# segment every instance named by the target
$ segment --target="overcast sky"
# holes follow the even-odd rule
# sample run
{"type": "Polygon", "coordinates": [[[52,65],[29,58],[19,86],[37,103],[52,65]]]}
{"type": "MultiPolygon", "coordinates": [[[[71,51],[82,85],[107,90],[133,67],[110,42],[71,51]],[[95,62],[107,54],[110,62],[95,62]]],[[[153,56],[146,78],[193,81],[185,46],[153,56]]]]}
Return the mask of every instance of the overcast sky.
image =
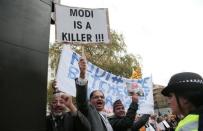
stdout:
{"type": "MultiPolygon", "coordinates": [[[[70,6],[82,7],[91,8],[108,8],[109,14],[110,28],[116,30],[116,32],[124,34],[124,38],[128,48],[128,52],[142,57],[141,63],[143,67],[143,72],[144,76],[148,76],[152,75],[153,83],[166,86],[171,76],[175,73],[185,71],[192,71],[203,75],[203,29],[203,0],[61,0],[62,4],[70,6]]],[[[53,34],[50,35],[53,37],[53,34]]]]}

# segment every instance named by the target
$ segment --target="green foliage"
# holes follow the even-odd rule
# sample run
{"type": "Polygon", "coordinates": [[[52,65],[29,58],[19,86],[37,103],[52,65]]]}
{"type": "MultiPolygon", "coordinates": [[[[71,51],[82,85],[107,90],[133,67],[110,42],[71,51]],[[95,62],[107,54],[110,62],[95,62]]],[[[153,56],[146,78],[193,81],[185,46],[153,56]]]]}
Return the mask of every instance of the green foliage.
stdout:
{"type": "MultiPolygon", "coordinates": [[[[116,33],[115,31],[111,31],[111,44],[105,45],[101,44],[93,45],[85,45],[84,48],[87,59],[89,61],[101,68],[116,75],[122,76],[127,78],[131,76],[132,71],[132,67],[135,67],[140,65],[139,60],[132,54],[128,54],[126,49],[127,47],[124,41],[123,35],[121,34],[116,33]]],[[[57,68],[60,54],[62,47],[62,45],[58,44],[51,44],[49,50],[49,57],[50,65],[51,69],[55,72],[57,68]]],[[[81,46],[76,45],[78,46],[71,45],[72,49],[79,53],[81,52],[81,46]]]]}
{"type": "MultiPolygon", "coordinates": [[[[124,41],[124,39],[122,35],[118,34],[114,31],[112,31],[111,34],[111,40],[112,40],[111,44],[107,45],[98,45],[100,44],[94,45],[85,45],[85,48],[84,48],[87,59],[89,61],[101,68],[116,75],[117,75],[129,78],[131,75],[133,65],[134,66],[140,65],[139,64],[139,63],[135,56],[132,54],[128,54],[126,49],[127,47],[124,41]]],[[[76,46],[72,46],[72,47],[77,53],[81,52],[81,47],[76,46]]]]}
{"type": "Polygon", "coordinates": [[[47,101],[48,103],[46,104],[50,104],[51,98],[52,100],[54,89],[53,91],[52,85],[53,81],[48,81],[47,95],[47,101]]]}
{"type": "MultiPolygon", "coordinates": [[[[138,63],[139,56],[136,57],[132,54],[128,54],[126,49],[127,47],[124,41],[123,35],[121,34],[116,33],[115,31],[111,31],[111,44],[105,45],[101,44],[93,45],[85,45],[84,47],[85,53],[87,60],[101,68],[116,75],[122,76],[128,78],[131,76],[132,71],[132,67],[136,67],[140,65],[139,61],[138,63]]],[[[51,75],[54,76],[57,69],[61,50],[62,48],[62,44],[57,44],[55,43],[50,45],[49,52],[49,66],[50,66],[52,71],[53,71],[51,75]]],[[[49,102],[52,97],[53,90],[51,86],[53,81],[49,81],[48,88],[47,100],[49,104],[49,102]]],[[[81,47],[83,46],[76,45],[78,46],[71,45],[72,49],[77,52],[81,54],[81,47]]]]}
{"type": "Polygon", "coordinates": [[[55,44],[50,45],[49,50],[49,65],[54,72],[55,73],[58,66],[58,63],[60,58],[60,54],[62,47],[62,46],[63,45],[59,44],[53,43],[55,44]]]}

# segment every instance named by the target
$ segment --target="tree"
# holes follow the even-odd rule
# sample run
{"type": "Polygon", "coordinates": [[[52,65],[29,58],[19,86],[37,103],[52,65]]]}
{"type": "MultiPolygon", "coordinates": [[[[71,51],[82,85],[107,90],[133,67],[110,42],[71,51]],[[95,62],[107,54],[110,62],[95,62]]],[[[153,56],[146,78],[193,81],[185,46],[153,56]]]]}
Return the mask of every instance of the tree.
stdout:
{"type": "MultiPolygon", "coordinates": [[[[140,67],[139,59],[139,55],[137,57],[132,54],[128,54],[126,49],[127,47],[124,41],[123,35],[121,34],[116,33],[115,31],[111,31],[111,40],[112,40],[111,44],[107,45],[100,44],[94,45],[85,45],[84,49],[87,60],[91,62],[101,68],[116,75],[119,75],[125,77],[130,77],[132,72],[132,67],[140,67]]],[[[54,44],[50,46],[49,51],[49,57],[50,65],[51,69],[55,71],[57,67],[59,59],[59,55],[61,51],[62,47],[62,45],[58,44],[54,44]]],[[[71,45],[72,49],[76,51],[77,53],[81,53],[81,46],[77,46],[71,45]]]]}
{"type": "MultiPolygon", "coordinates": [[[[127,51],[127,47],[124,41],[123,35],[122,34],[118,34],[114,31],[111,31],[111,40],[112,40],[111,44],[107,45],[103,45],[99,44],[95,45],[85,45],[85,49],[84,47],[86,58],[87,56],[87,60],[101,68],[116,75],[117,75],[129,78],[131,76],[132,68],[139,65],[139,63],[135,56],[132,54],[128,54],[127,51]]],[[[81,52],[81,47],[76,46],[72,46],[72,47],[77,53],[81,52]]]]}
{"type": "MultiPolygon", "coordinates": [[[[111,44],[105,45],[101,44],[93,45],[85,45],[84,49],[87,60],[99,67],[113,74],[128,78],[131,76],[132,72],[132,67],[140,67],[139,58],[141,57],[137,56],[137,57],[132,54],[128,54],[127,51],[127,47],[124,41],[123,35],[121,34],[116,33],[115,31],[111,31],[111,44]]],[[[54,74],[57,68],[60,54],[62,47],[62,45],[58,44],[51,44],[49,50],[49,64],[53,72],[54,74]]],[[[71,45],[72,49],[78,53],[81,53],[82,48],[81,47],[83,46],[78,46],[71,45]]],[[[48,96],[50,95],[49,93],[48,96]]]]}

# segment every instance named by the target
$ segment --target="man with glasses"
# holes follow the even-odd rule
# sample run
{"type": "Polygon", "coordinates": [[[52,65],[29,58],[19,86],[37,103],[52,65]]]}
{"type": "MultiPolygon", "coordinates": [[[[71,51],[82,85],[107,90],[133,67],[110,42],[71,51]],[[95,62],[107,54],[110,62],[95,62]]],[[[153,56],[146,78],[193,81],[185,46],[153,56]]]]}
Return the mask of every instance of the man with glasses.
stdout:
{"type": "Polygon", "coordinates": [[[113,131],[113,130],[105,114],[103,113],[104,109],[105,102],[104,99],[105,99],[104,95],[102,91],[98,90],[93,91],[90,95],[90,103],[88,103],[87,96],[87,86],[88,82],[86,78],[85,77],[87,65],[86,64],[86,60],[83,58],[82,57],[79,61],[80,77],[76,79],[76,89],[77,91],[76,96],[76,100],[78,108],[88,119],[90,123],[92,131],[113,131]]]}
{"type": "Polygon", "coordinates": [[[90,124],[86,117],[81,113],[79,112],[75,106],[72,101],[72,96],[70,96],[62,92],[58,91],[56,91],[53,96],[52,100],[50,104],[51,113],[46,118],[46,124],[47,128],[46,131],[90,131],[90,124]],[[69,109],[69,112],[67,112],[67,109],[69,109]]]}

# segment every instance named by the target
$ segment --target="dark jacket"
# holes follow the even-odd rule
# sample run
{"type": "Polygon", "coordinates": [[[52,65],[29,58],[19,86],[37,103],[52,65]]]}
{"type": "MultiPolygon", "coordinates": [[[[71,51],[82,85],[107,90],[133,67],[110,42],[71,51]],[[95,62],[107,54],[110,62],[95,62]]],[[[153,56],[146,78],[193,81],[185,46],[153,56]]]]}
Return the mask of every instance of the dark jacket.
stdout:
{"type": "Polygon", "coordinates": [[[144,114],[138,119],[140,120],[134,121],[132,129],[132,131],[139,131],[140,128],[146,124],[149,119],[150,115],[148,114],[144,114]]]}
{"type": "Polygon", "coordinates": [[[105,131],[107,130],[105,124],[103,122],[101,117],[99,113],[94,106],[88,103],[87,94],[87,85],[81,86],[78,84],[77,83],[77,78],[76,80],[76,101],[78,109],[79,110],[87,117],[90,123],[91,127],[91,131],[105,131]]]}
{"type": "Polygon", "coordinates": [[[46,124],[47,130],[45,131],[92,131],[90,130],[90,126],[89,122],[83,114],[78,111],[77,112],[71,113],[70,112],[64,113],[62,117],[60,117],[60,121],[58,125],[60,125],[58,129],[56,126],[56,119],[51,115],[47,116],[46,120],[46,124]]]}
{"type": "Polygon", "coordinates": [[[119,117],[115,116],[115,115],[109,118],[110,123],[112,126],[114,130],[115,131],[127,131],[129,128],[130,130],[133,125],[134,120],[135,118],[136,112],[138,108],[138,104],[136,103],[131,103],[126,114],[127,115],[123,117],[119,117]]]}

